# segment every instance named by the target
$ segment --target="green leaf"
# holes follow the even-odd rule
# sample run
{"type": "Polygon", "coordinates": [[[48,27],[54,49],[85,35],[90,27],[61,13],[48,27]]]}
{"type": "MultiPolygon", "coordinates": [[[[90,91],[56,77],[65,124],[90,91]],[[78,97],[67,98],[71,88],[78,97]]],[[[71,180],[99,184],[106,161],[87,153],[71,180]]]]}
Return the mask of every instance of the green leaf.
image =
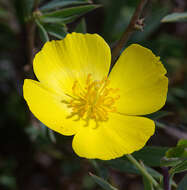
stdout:
{"type": "Polygon", "coordinates": [[[174,158],[178,157],[183,158],[187,158],[187,140],[183,139],[179,140],[179,141],[176,147],[170,148],[166,153],[166,157],[171,158],[173,157],[174,158]]]}
{"type": "Polygon", "coordinates": [[[39,29],[41,38],[43,42],[45,42],[49,41],[49,38],[47,32],[41,23],[36,19],[35,21],[39,29]]]}
{"type": "Polygon", "coordinates": [[[146,115],[146,117],[151,118],[149,119],[156,120],[162,118],[166,116],[173,115],[173,113],[172,112],[164,111],[160,111],[156,112],[152,114],[146,115]]]}
{"type": "Polygon", "coordinates": [[[89,174],[95,182],[103,188],[103,189],[108,190],[118,190],[118,189],[114,187],[106,181],[103,179],[91,173],[89,173],[89,174]]]}
{"type": "Polygon", "coordinates": [[[67,32],[66,26],[63,24],[58,23],[60,24],[52,24],[48,23],[50,24],[45,24],[44,26],[47,32],[52,36],[59,39],[62,39],[66,36],[67,32]]]}
{"type": "Polygon", "coordinates": [[[186,174],[181,181],[178,186],[177,190],[187,190],[187,174],[186,174]]]}
{"type": "MultiPolygon", "coordinates": [[[[117,170],[122,172],[134,174],[141,175],[141,172],[133,165],[126,159],[122,158],[124,159],[117,159],[108,161],[104,161],[106,165],[107,164],[110,167],[117,170]]],[[[145,166],[145,167],[148,172],[149,173],[155,178],[159,180],[163,177],[162,176],[160,173],[153,169],[147,166],[145,166]]]]}
{"type": "Polygon", "coordinates": [[[104,163],[105,164],[110,167],[110,168],[115,169],[121,172],[124,172],[134,174],[140,174],[140,173],[135,166],[131,164],[128,160],[120,158],[120,159],[111,160],[107,161],[103,161],[104,163]]]}
{"type": "Polygon", "coordinates": [[[147,166],[145,166],[146,169],[150,175],[159,181],[161,181],[161,180],[163,177],[161,174],[152,168],[147,166]]]}
{"type": "Polygon", "coordinates": [[[187,21],[187,12],[182,12],[184,13],[173,13],[166,16],[160,21],[162,22],[180,22],[187,21]]]}
{"type": "Polygon", "coordinates": [[[74,5],[78,5],[88,3],[88,1],[82,0],[62,0],[64,1],[60,0],[55,0],[51,1],[48,3],[40,7],[40,10],[44,11],[53,10],[51,9],[61,8],[67,6],[74,5]]]}
{"type": "Polygon", "coordinates": [[[186,149],[187,147],[187,139],[180,139],[177,144],[177,146],[183,145],[186,149]]]}
{"type": "Polygon", "coordinates": [[[74,32],[81,33],[86,33],[87,32],[86,27],[86,22],[84,18],[82,18],[78,25],[76,27],[74,31],[74,32]]]}
{"type": "Polygon", "coordinates": [[[99,7],[100,7],[100,5],[96,5],[92,4],[93,5],[76,6],[77,7],[66,8],[59,10],[44,14],[39,17],[39,18],[42,22],[49,23],[56,23],[58,22],[63,23],[67,23],[71,22],[75,19],[86,13],[99,7]]]}
{"type": "Polygon", "coordinates": [[[161,166],[166,166],[167,167],[171,166],[175,166],[183,161],[185,159],[179,158],[169,158],[165,157],[161,159],[161,166]]]}
{"type": "Polygon", "coordinates": [[[134,153],[133,152],[133,156],[138,160],[142,160],[146,165],[153,167],[160,166],[160,160],[164,157],[166,152],[169,149],[166,147],[147,146],[145,147],[139,151],[138,151],[134,153]]]}
{"type": "Polygon", "coordinates": [[[178,147],[170,148],[166,153],[166,157],[170,158],[174,157],[173,158],[179,157],[183,154],[184,150],[184,147],[182,146],[176,146],[178,147]]]}
{"type": "Polygon", "coordinates": [[[57,17],[50,17],[46,16],[48,17],[44,16],[45,17],[42,16],[39,18],[42,23],[46,23],[59,24],[65,24],[73,22],[73,21],[77,18],[79,17],[77,15],[73,15],[73,16],[61,18],[57,17]]]}
{"type": "Polygon", "coordinates": [[[173,175],[177,173],[181,173],[182,172],[187,171],[187,159],[186,159],[174,167],[169,170],[171,171],[169,171],[171,175],[173,175]]]}

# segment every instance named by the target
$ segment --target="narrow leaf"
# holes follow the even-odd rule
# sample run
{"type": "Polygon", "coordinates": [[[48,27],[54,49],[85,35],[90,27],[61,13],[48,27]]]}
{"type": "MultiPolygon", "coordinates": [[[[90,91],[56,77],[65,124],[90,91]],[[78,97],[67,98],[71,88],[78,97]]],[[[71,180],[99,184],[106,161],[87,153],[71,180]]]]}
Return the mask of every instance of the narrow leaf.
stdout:
{"type": "Polygon", "coordinates": [[[166,153],[166,157],[170,158],[174,157],[175,159],[176,157],[183,158],[187,158],[187,140],[183,139],[182,139],[178,142],[177,146],[169,149],[168,150],[166,153]]]}
{"type": "Polygon", "coordinates": [[[158,111],[158,112],[146,115],[146,117],[151,118],[149,119],[155,120],[168,116],[173,115],[173,113],[172,112],[164,111],[158,111]]]}
{"type": "MultiPolygon", "coordinates": [[[[122,160],[121,158],[119,159],[107,161],[102,161],[102,163],[106,164],[108,166],[113,169],[117,169],[116,170],[121,172],[134,174],[141,175],[141,172],[133,165],[126,159],[123,158],[122,160]]],[[[145,166],[146,169],[150,175],[159,181],[161,181],[163,177],[160,173],[155,170],[154,169],[147,166],[145,166]]],[[[176,186],[175,182],[173,180],[171,185],[176,186]]]]}
{"type": "Polygon", "coordinates": [[[63,18],[59,17],[55,17],[51,16],[53,17],[49,16],[50,17],[46,16],[42,16],[39,18],[41,22],[45,23],[60,24],[58,23],[63,24],[64,24],[72,22],[77,18],[78,18],[78,15],[72,15],[74,16],[66,17],[61,17],[63,18]]]}
{"type": "Polygon", "coordinates": [[[171,158],[163,157],[165,158],[161,159],[161,166],[166,166],[167,167],[171,166],[175,166],[183,161],[183,159],[179,158],[171,158]]]}
{"type": "Polygon", "coordinates": [[[83,17],[77,26],[74,31],[80,33],[86,33],[87,31],[86,26],[86,22],[84,18],[83,17]]]}
{"type": "Polygon", "coordinates": [[[59,39],[62,39],[66,36],[67,32],[66,26],[63,24],[45,24],[44,26],[48,33],[52,36],[59,39]]]}
{"type": "Polygon", "coordinates": [[[187,159],[185,160],[174,167],[170,169],[170,174],[173,175],[176,173],[180,173],[186,171],[187,171],[187,159]]]}
{"type": "Polygon", "coordinates": [[[186,174],[179,184],[177,190],[187,190],[187,174],[186,174]]]}
{"type": "MultiPolygon", "coordinates": [[[[141,175],[141,172],[133,165],[127,160],[125,159],[115,159],[117,160],[106,161],[105,163],[110,167],[118,170],[119,171],[127,173],[136,174],[141,175]]],[[[145,166],[145,167],[148,172],[149,173],[155,178],[159,180],[163,177],[162,176],[160,173],[153,169],[147,166],[145,166]]]]}
{"type": "Polygon", "coordinates": [[[153,167],[160,166],[160,160],[164,157],[166,152],[169,149],[166,147],[161,147],[151,146],[147,146],[145,147],[139,151],[138,151],[134,153],[133,152],[133,156],[138,160],[142,160],[146,165],[153,167]]]}
{"type": "Polygon", "coordinates": [[[89,174],[95,182],[103,188],[103,189],[108,190],[118,190],[118,189],[114,187],[106,181],[103,179],[91,173],[89,173],[89,174]]]}
{"type": "Polygon", "coordinates": [[[65,1],[59,0],[53,0],[46,4],[41,7],[40,10],[45,11],[51,10],[57,8],[59,9],[60,8],[67,6],[74,5],[78,5],[87,3],[87,1],[81,0],[63,0],[65,1]]]}
{"type": "Polygon", "coordinates": [[[162,22],[178,22],[187,21],[187,12],[182,12],[184,13],[173,13],[166,16],[160,21],[162,22]]]}
{"type": "Polygon", "coordinates": [[[67,23],[71,22],[75,19],[86,13],[99,7],[101,6],[99,5],[95,5],[91,4],[93,5],[75,6],[77,7],[66,8],[59,10],[44,14],[41,17],[40,15],[40,19],[42,22],[55,23],[60,22],[67,23]]]}
{"type": "Polygon", "coordinates": [[[49,41],[49,38],[47,32],[41,23],[36,19],[35,21],[39,29],[42,41],[45,42],[49,41]]]}

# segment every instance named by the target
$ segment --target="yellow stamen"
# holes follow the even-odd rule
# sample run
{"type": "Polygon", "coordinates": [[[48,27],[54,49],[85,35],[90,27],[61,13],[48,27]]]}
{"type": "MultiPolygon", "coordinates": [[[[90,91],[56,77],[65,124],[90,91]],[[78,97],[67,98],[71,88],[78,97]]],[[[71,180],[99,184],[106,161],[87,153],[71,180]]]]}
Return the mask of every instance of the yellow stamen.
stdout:
{"type": "Polygon", "coordinates": [[[119,90],[120,89],[116,89],[110,88],[108,87],[110,83],[110,82],[107,77],[106,77],[100,81],[93,80],[91,74],[88,74],[85,84],[85,88],[83,90],[80,86],[80,85],[77,80],[74,83],[72,87],[72,96],[68,95],[70,98],[69,102],[68,100],[64,101],[65,100],[61,101],[66,104],[68,108],[71,108],[71,114],[66,118],[71,118],[75,116],[79,116],[77,120],[83,119],[86,122],[84,126],[88,126],[89,124],[90,119],[94,120],[96,124],[95,128],[97,128],[99,124],[99,122],[103,122],[108,120],[109,118],[109,113],[114,112],[116,112],[116,107],[114,106],[116,99],[117,101],[120,97],[120,96],[116,94],[119,90]]]}

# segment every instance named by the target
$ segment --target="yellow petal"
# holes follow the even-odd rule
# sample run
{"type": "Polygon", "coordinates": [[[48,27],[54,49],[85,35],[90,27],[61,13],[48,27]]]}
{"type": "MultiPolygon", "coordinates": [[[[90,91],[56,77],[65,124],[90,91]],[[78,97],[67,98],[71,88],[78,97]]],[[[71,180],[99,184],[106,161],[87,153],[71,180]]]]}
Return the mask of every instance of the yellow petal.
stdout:
{"type": "Polygon", "coordinates": [[[23,90],[23,94],[26,101],[31,111],[40,121],[53,130],[60,133],[64,135],[72,135],[76,133],[80,124],[80,122],[76,122],[71,119],[67,119],[66,117],[70,114],[66,107],[67,106],[60,101],[65,97],[61,96],[61,97],[53,93],[44,87],[38,82],[33,80],[27,79],[24,82],[23,90]]]}
{"type": "Polygon", "coordinates": [[[73,143],[73,148],[76,154],[77,154],[81,157],[92,159],[96,159],[96,158],[104,160],[108,160],[123,156],[125,154],[130,154],[133,152],[142,148],[150,137],[154,132],[154,123],[152,120],[142,117],[130,116],[126,116],[118,114],[112,114],[107,122],[103,122],[100,126],[96,128],[92,127],[82,127],[80,131],[74,136],[73,143]]]}
{"type": "Polygon", "coordinates": [[[167,95],[168,85],[168,80],[165,75],[166,71],[162,63],[160,62],[159,57],[156,57],[152,52],[152,51],[137,44],[133,44],[126,49],[121,55],[119,59],[114,67],[111,72],[109,77],[111,81],[111,87],[117,87],[120,89],[119,92],[121,98],[116,102],[117,110],[122,113],[130,115],[139,115],[148,114],[156,111],[163,107],[165,103],[167,95]]]}
{"type": "Polygon", "coordinates": [[[87,75],[91,73],[94,80],[101,80],[105,76],[107,76],[109,70],[111,57],[110,48],[106,43],[103,38],[96,34],[87,34],[73,33],[67,35],[64,40],[60,40],[47,42],[39,53],[35,56],[34,63],[34,71],[39,81],[59,93],[61,93],[62,89],[66,93],[71,93],[71,89],[74,81],[78,80],[81,84],[85,82],[87,75]]]}

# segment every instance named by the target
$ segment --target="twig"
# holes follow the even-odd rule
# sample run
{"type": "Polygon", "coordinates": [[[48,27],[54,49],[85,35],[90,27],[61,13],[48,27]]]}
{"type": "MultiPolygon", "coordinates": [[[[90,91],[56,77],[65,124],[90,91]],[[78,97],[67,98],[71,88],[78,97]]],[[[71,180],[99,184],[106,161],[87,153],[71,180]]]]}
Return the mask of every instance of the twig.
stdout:
{"type": "Polygon", "coordinates": [[[144,19],[140,19],[140,16],[144,7],[148,0],[140,0],[140,1],[134,13],[128,26],[127,25],[127,29],[124,32],[121,38],[117,43],[113,49],[112,50],[112,63],[110,64],[114,65],[115,62],[117,57],[119,56],[120,52],[124,45],[127,41],[131,34],[136,30],[143,30],[143,23],[144,19]]]}
{"type": "Polygon", "coordinates": [[[26,25],[27,37],[27,41],[28,57],[30,67],[32,65],[33,57],[34,42],[35,36],[35,29],[36,27],[34,22],[33,21],[29,21],[26,25]]]}
{"type": "Polygon", "coordinates": [[[158,121],[155,121],[155,124],[162,129],[168,134],[172,137],[177,140],[182,139],[187,139],[187,133],[184,131],[177,129],[177,126],[173,125],[170,124],[170,125],[162,123],[158,121]]]}
{"type": "Polygon", "coordinates": [[[163,179],[164,186],[164,190],[171,190],[170,185],[170,181],[169,183],[170,179],[169,172],[168,173],[168,168],[166,167],[162,167],[163,179]]]}
{"type": "Polygon", "coordinates": [[[38,9],[38,5],[40,1],[38,0],[34,0],[33,9],[34,11],[38,9]]]}
{"type": "MultiPolygon", "coordinates": [[[[27,41],[27,49],[28,63],[25,67],[24,69],[27,73],[28,72],[31,70],[32,66],[33,59],[34,53],[33,51],[34,49],[35,33],[36,25],[33,19],[29,20],[28,21],[26,24],[27,41]]],[[[33,12],[35,12],[38,8],[38,6],[39,0],[34,0],[33,7],[33,12]]]]}

